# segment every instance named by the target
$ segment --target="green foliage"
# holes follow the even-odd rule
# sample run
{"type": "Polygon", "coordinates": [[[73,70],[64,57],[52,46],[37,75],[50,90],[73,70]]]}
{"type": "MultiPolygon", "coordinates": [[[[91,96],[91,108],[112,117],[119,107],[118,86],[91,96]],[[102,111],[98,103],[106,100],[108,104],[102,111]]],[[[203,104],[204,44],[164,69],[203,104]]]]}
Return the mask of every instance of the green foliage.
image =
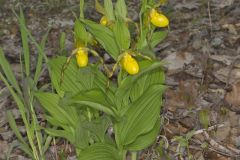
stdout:
{"type": "MultiPolygon", "coordinates": [[[[154,7],[153,1],[142,1],[139,24],[129,19],[125,0],[118,0],[113,4],[112,0],[104,0],[103,6],[96,0],[95,6],[98,11],[106,16],[108,21],[107,25],[100,24],[84,18],[84,0],[80,0],[80,14],[79,18],[76,17],[74,28],[74,40],[76,49],[74,49],[69,57],[66,57],[65,42],[65,35],[63,32],[60,37],[60,55],[49,60],[44,53],[45,44],[47,39],[47,33],[42,39],[41,44],[37,43],[34,38],[25,27],[25,21],[21,10],[19,20],[23,44],[23,74],[22,78],[23,84],[19,85],[1,49],[0,50],[0,63],[3,73],[0,71],[0,77],[3,81],[10,91],[19,108],[23,121],[27,131],[28,144],[18,130],[12,114],[9,111],[7,114],[11,128],[15,133],[20,142],[19,148],[26,152],[32,159],[41,160],[45,159],[44,155],[51,141],[51,136],[67,139],[76,148],[77,158],[80,160],[117,160],[125,159],[127,151],[134,151],[131,156],[136,159],[136,152],[144,149],[150,146],[155,140],[160,131],[160,116],[162,101],[162,96],[166,88],[165,84],[165,75],[162,67],[163,63],[154,58],[155,57],[154,48],[166,37],[167,33],[165,30],[155,31],[156,28],[143,22],[148,15],[150,7],[154,7]],[[46,84],[39,90],[37,84],[42,72],[42,67],[44,62],[46,63],[51,80],[52,91],[46,91],[46,84]],[[39,53],[35,73],[32,79],[30,69],[30,56],[28,42],[32,41],[39,53]],[[89,63],[84,67],[78,67],[78,61],[79,51],[88,56],[92,55],[97,57],[98,61],[94,63],[89,63]],[[42,107],[45,119],[48,123],[45,128],[40,127],[36,116],[34,107],[37,101],[42,107]],[[115,63],[111,69],[105,63],[103,58],[95,50],[101,47],[114,59],[115,63]],[[132,75],[125,69],[123,65],[126,55],[130,57],[130,62],[126,61],[127,65],[131,67],[133,59],[139,70],[136,74],[132,75]],[[130,31],[130,24],[134,24],[136,31],[130,31]],[[40,130],[44,130],[50,136],[46,137],[40,130]],[[30,113],[30,117],[26,116],[30,113]]],[[[182,138],[176,138],[177,140],[182,142],[182,138]]]]}
{"type": "Polygon", "coordinates": [[[77,19],[75,22],[74,27],[74,33],[75,41],[84,44],[82,45],[86,45],[89,40],[88,38],[88,34],[82,23],[77,19]]]}
{"type": "MultiPolygon", "coordinates": [[[[11,128],[15,134],[19,142],[15,143],[13,147],[17,147],[26,153],[30,158],[37,160],[45,160],[45,153],[48,149],[51,138],[46,136],[46,134],[42,133],[40,127],[35,111],[36,100],[32,93],[38,90],[37,85],[42,69],[43,58],[45,57],[44,50],[47,34],[43,38],[39,45],[26,28],[22,9],[20,9],[20,17],[14,12],[16,15],[19,23],[22,41],[23,49],[21,56],[22,58],[20,59],[22,75],[21,78],[22,83],[19,83],[16,79],[15,75],[11,69],[10,65],[5,56],[2,49],[0,47],[0,78],[6,86],[10,92],[18,108],[23,122],[26,130],[26,138],[20,133],[14,118],[13,114],[9,111],[7,113],[7,117],[9,124],[11,128]],[[30,62],[29,41],[31,40],[37,49],[39,53],[36,66],[35,74],[31,77],[30,70],[30,62]]],[[[9,159],[9,157],[6,158],[9,159]]]]}
{"type": "Polygon", "coordinates": [[[28,41],[28,36],[26,32],[24,27],[25,25],[25,20],[22,9],[20,9],[20,15],[19,19],[20,27],[22,42],[23,50],[24,60],[25,68],[25,72],[26,76],[29,76],[30,72],[30,57],[28,41]]]}
{"type": "MultiPolygon", "coordinates": [[[[61,72],[65,62],[66,62],[67,58],[62,56],[59,56],[59,57],[51,59],[49,62],[49,67],[51,71],[50,75],[53,87],[54,87],[59,95],[63,96],[64,92],[69,92],[76,93],[82,91],[87,90],[98,87],[103,91],[107,90],[106,89],[106,85],[108,81],[107,77],[99,70],[97,65],[93,66],[89,66],[80,70],[77,66],[76,61],[71,61],[64,73],[63,77],[62,77],[61,72]],[[63,80],[61,83],[61,77],[63,80]]],[[[110,88],[110,92],[113,89],[115,88],[110,88]]]]}
{"type": "Polygon", "coordinates": [[[192,157],[191,153],[189,151],[189,143],[190,139],[194,136],[195,130],[193,130],[189,132],[184,136],[176,136],[174,137],[174,141],[177,141],[179,143],[177,149],[179,155],[182,159],[183,152],[182,154],[183,149],[187,149],[188,157],[189,159],[193,159],[189,157],[192,157]]]}
{"type": "Polygon", "coordinates": [[[122,117],[122,121],[116,124],[116,134],[118,141],[119,145],[120,145],[124,146],[134,142],[138,136],[141,136],[151,131],[157,122],[159,116],[160,110],[161,100],[160,98],[162,93],[164,89],[164,86],[160,85],[154,85],[145,91],[145,93],[132,103],[124,107],[129,108],[125,111],[126,110],[121,110],[123,116],[122,117]]]}
{"type": "Polygon", "coordinates": [[[204,109],[200,111],[199,116],[200,123],[202,124],[205,129],[207,129],[209,125],[210,120],[209,119],[209,110],[208,109],[204,109]]]}
{"type": "Polygon", "coordinates": [[[104,7],[100,4],[98,0],[95,0],[95,7],[96,11],[104,15],[105,15],[106,12],[104,7]]]}
{"type": "Polygon", "coordinates": [[[115,13],[116,17],[123,19],[121,20],[126,20],[127,16],[127,7],[125,1],[126,0],[118,0],[116,3],[115,9],[115,13]]]}
{"type": "Polygon", "coordinates": [[[151,38],[150,43],[150,44],[152,48],[156,47],[156,45],[160,43],[166,38],[167,34],[167,32],[165,31],[157,31],[159,32],[154,32],[151,38]]]}
{"type": "MultiPolygon", "coordinates": [[[[78,68],[75,60],[70,60],[65,57],[57,57],[49,61],[50,73],[52,84],[58,94],[40,92],[36,93],[37,98],[46,111],[46,119],[59,129],[46,128],[46,132],[53,136],[63,137],[67,139],[76,146],[79,159],[122,159],[125,155],[127,150],[134,151],[138,151],[144,149],[153,143],[157,135],[160,131],[160,119],[159,115],[162,103],[162,95],[166,87],[164,85],[165,78],[162,66],[162,62],[152,59],[150,60],[144,56],[139,56],[137,59],[140,68],[140,72],[133,76],[129,75],[121,69],[117,76],[117,83],[103,74],[101,68],[106,68],[103,63],[91,64],[84,68],[78,68]],[[114,139],[110,137],[106,133],[110,126],[113,128],[114,139]],[[62,72],[67,61],[67,68],[62,72]]],[[[139,52],[154,57],[154,53],[152,49],[166,37],[167,31],[160,31],[154,32],[154,28],[149,28],[140,23],[140,35],[135,43],[131,36],[128,23],[133,23],[128,20],[126,4],[124,0],[118,0],[114,7],[111,0],[105,0],[103,6],[96,0],[95,6],[98,11],[106,16],[109,24],[105,26],[89,20],[84,19],[83,16],[76,20],[74,30],[75,40],[84,42],[83,47],[93,47],[88,38],[89,33],[116,62],[116,64],[120,63],[123,53],[127,51],[139,52]],[[131,46],[136,43],[136,48],[131,46]]],[[[145,8],[141,16],[145,16],[148,10],[146,6],[141,8],[145,8]]],[[[89,49],[94,56],[99,56],[99,55],[89,49]]],[[[148,1],[144,5],[148,6],[148,1]]],[[[112,68],[116,69],[117,65],[112,68]]]]}
{"type": "Polygon", "coordinates": [[[67,53],[66,49],[65,46],[66,41],[65,43],[66,37],[66,36],[65,32],[62,32],[60,36],[59,45],[59,54],[61,55],[65,55],[66,57],[67,53]]]}
{"type": "Polygon", "coordinates": [[[117,149],[113,146],[109,144],[105,143],[96,143],[94,144],[82,151],[79,157],[79,160],[100,160],[98,159],[105,160],[121,160],[121,157],[117,149]]]}
{"type": "MultiPolygon", "coordinates": [[[[98,68],[96,64],[82,69],[78,69],[75,61],[71,61],[67,69],[65,70],[63,82],[60,85],[61,68],[66,60],[64,57],[58,57],[51,60],[49,64],[51,69],[53,85],[57,91],[60,90],[60,95],[49,93],[42,93],[40,92],[35,94],[41,104],[47,112],[47,115],[46,119],[53,125],[61,128],[60,130],[52,129],[46,129],[46,132],[53,136],[65,137],[67,139],[78,148],[85,149],[91,141],[98,142],[107,142],[105,135],[105,133],[110,124],[110,120],[114,127],[116,144],[112,141],[119,149],[130,150],[140,150],[146,148],[152,143],[159,132],[159,117],[162,94],[166,87],[163,85],[164,81],[164,76],[161,62],[151,62],[147,60],[140,62],[142,70],[137,76],[128,76],[122,79],[122,80],[117,88],[111,83],[107,89],[107,79],[98,68]],[[94,117],[94,112],[90,113],[91,121],[89,121],[89,113],[83,114],[89,111],[89,108],[98,112],[103,112],[111,118],[106,121],[105,119],[99,118],[99,114],[94,117]],[[76,118],[80,116],[75,113],[79,113],[83,115],[82,121],[76,118]],[[78,122],[83,124],[83,126],[79,128],[77,124],[78,122]],[[74,135],[79,135],[78,141],[74,135]],[[91,134],[83,133],[87,130],[91,134]],[[100,125],[96,125],[96,121],[98,121],[100,125]],[[75,143],[77,142],[82,142],[83,144],[75,143]],[[131,101],[125,100],[130,98],[131,101]],[[84,75],[80,73],[84,71],[84,75]],[[95,75],[101,75],[96,77],[95,75]],[[121,107],[118,107],[119,103],[121,107]]],[[[81,153],[85,154],[83,150],[81,153]]]]}
{"type": "Polygon", "coordinates": [[[130,144],[126,145],[125,148],[131,151],[137,151],[142,150],[146,148],[152,144],[155,140],[160,131],[160,127],[159,120],[157,120],[155,126],[148,132],[142,135],[139,135],[135,140],[135,141],[130,144]]]}
{"type": "Polygon", "coordinates": [[[113,5],[112,0],[104,0],[105,16],[106,14],[107,19],[111,21],[115,20],[115,16],[113,10],[113,5]]]}
{"type": "Polygon", "coordinates": [[[113,32],[115,39],[116,42],[120,51],[123,51],[129,49],[131,41],[131,39],[129,31],[127,26],[124,20],[120,19],[117,19],[114,25],[113,26],[113,32]]]}
{"type": "Polygon", "coordinates": [[[5,56],[4,57],[4,53],[1,47],[0,49],[0,62],[1,68],[5,74],[6,77],[9,82],[18,93],[21,93],[20,87],[19,86],[13,73],[9,63],[8,62],[5,56]]]}
{"type": "Polygon", "coordinates": [[[113,59],[117,60],[117,59],[120,54],[120,49],[117,44],[115,40],[114,34],[112,30],[102,25],[88,20],[84,20],[83,23],[85,24],[86,28],[96,39],[102,46],[112,57],[113,59]]]}

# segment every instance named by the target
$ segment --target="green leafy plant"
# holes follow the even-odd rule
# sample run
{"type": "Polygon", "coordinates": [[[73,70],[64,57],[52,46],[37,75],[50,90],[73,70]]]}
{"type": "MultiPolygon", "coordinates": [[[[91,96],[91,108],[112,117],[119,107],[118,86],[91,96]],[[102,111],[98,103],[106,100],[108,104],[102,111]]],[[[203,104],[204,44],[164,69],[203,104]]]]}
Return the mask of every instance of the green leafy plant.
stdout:
{"type": "Polygon", "coordinates": [[[85,19],[83,9],[84,5],[84,1],[80,0],[80,17],[76,19],[74,29],[75,44],[76,48],[69,57],[59,56],[50,60],[48,64],[49,66],[51,81],[56,93],[48,92],[36,92],[35,95],[46,112],[45,117],[49,123],[58,128],[44,128],[49,135],[65,138],[76,147],[77,156],[79,160],[114,160],[126,159],[126,155],[130,150],[132,154],[132,159],[137,159],[136,152],[146,148],[152,144],[160,131],[160,113],[162,102],[162,95],[166,87],[164,84],[165,78],[161,62],[155,59],[153,48],[166,37],[167,30],[156,31],[156,27],[148,20],[151,9],[156,8],[151,1],[143,1],[140,17],[140,21],[146,21],[145,24],[134,22],[127,17],[127,8],[124,0],[118,0],[114,7],[111,0],[105,0],[103,6],[96,0],[96,9],[105,17],[106,23],[98,23],[85,19]],[[95,45],[102,47],[112,58],[115,62],[111,68],[105,64],[99,53],[95,50],[95,45]],[[88,63],[88,59],[85,58],[91,54],[99,59],[94,63],[88,63]],[[129,30],[132,23],[135,30],[129,30]]]}
{"type": "Polygon", "coordinates": [[[11,111],[7,111],[7,117],[9,124],[11,128],[14,132],[19,142],[14,143],[12,147],[17,147],[24,151],[27,155],[33,159],[38,160],[45,160],[45,153],[47,150],[51,141],[51,137],[41,132],[39,121],[36,114],[35,110],[36,102],[33,92],[40,90],[37,86],[42,70],[43,57],[45,57],[44,53],[45,43],[47,38],[47,34],[43,37],[40,44],[38,44],[26,28],[25,21],[22,10],[20,10],[20,16],[16,15],[18,19],[19,23],[22,41],[22,45],[23,49],[20,60],[21,68],[21,82],[23,83],[18,83],[8,61],[7,60],[2,49],[0,47],[0,79],[6,86],[10,92],[20,112],[21,117],[26,130],[27,138],[23,137],[18,128],[13,115],[11,111]],[[36,67],[35,72],[32,76],[30,68],[34,67],[30,65],[30,55],[29,42],[30,40],[34,43],[37,48],[38,52],[37,64],[36,67]]]}
{"type": "Polygon", "coordinates": [[[104,19],[100,19],[100,24],[84,18],[84,0],[80,0],[80,14],[79,18],[76,17],[74,28],[74,42],[76,47],[68,57],[65,56],[66,52],[65,47],[65,33],[62,34],[60,40],[60,55],[49,60],[44,53],[44,49],[47,33],[39,45],[26,28],[22,11],[21,10],[19,20],[23,46],[23,54],[21,60],[23,85],[19,84],[14,76],[9,64],[4,56],[3,52],[0,49],[0,62],[1,68],[0,77],[10,91],[19,108],[27,133],[27,141],[21,135],[14,120],[13,116],[9,111],[8,115],[9,123],[20,142],[18,146],[29,155],[32,159],[41,160],[45,159],[45,153],[48,148],[52,136],[67,139],[70,143],[76,147],[76,152],[78,160],[124,160],[129,152],[132,154],[132,160],[137,159],[137,152],[146,148],[152,144],[155,140],[160,131],[160,114],[162,102],[162,95],[166,87],[164,71],[162,67],[163,62],[157,60],[153,49],[167,36],[167,30],[163,28],[168,26],[168,19],[160,13],[157,9],[162,3],[162,1],[155,2],[154,0],[142,0],[141,10],[139,16],[139,23],[135,22],[128,18],[127,7],[124,0],[119,0],[113,5],[112,0],[104,0],[103,5],[96,0],[96,10],[103,14],[104,19]],[[47,92],[42,88],[38,88],[37,84],[41,75],[43,62],[47,64],[48,69],[51,80],[52,90],[47,92]],[[31,73],[29,41],[30,39],[38,50],[38,58],[35,73],[31,73]],[[37,101],[43,106],[44,117],[48,123],[47,127],[40,126],[34,107],[37,101]],[[104,49],[111,57],[112,64],[110,66],[106,64],[100,53],[97,52],[98,48],[104,49]],[[94,63],[89,63],[89,58],[91,55],[97,57],[94,63]],[[50,135],[48,138],[45,133],[50,135]]]}
{"type": "Polygon", "coordinates": [[[200,111],[199,114],[199,118],[201,125],[203,125],[204,128],[207,129],[209,125],[210,120],[209,119],[209,110],[208,109],[204,109],[200,111]]]}
{"type": "Polygon", "coordinates": [[[188,159],[193,159],[193,158],[189,150],[189,143],[190,139],[194,136],[195,130],[193,130],[189,132],[184,136],[175,136],[173,140],[173,141],[177,141],[178,143],[177,152],[179,156],[180,159],[184,159],[183,157],[183,153],[186,148],[187,151],[188,159]]]}

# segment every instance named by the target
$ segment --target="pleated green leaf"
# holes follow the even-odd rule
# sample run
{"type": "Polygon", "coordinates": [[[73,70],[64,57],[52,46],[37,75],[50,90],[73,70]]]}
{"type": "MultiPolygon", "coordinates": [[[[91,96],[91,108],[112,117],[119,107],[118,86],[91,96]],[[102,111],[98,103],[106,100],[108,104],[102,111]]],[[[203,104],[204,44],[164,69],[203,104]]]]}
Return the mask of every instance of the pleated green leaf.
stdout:
{"type": "Polygon", "coordinates": [[[121,158],[120,154],[119,154],[117,149],[113,146],[109,144],[105,143],[95,143],[81,152],[80,153],[78,159],[79,160],[121,160],[121,158]]]}
{"type": "MultiPolygon", "coordinates": [[[[53,86],[55,88],[59,95],[63,96],[64,92],[70,92],[74,94],[75,94],[84,90],[88,90],[94,88],[101,88],[104,92],[106,89],[107,81],[108,81],[107,77],[99,70],[97,65],[95,66],[88,66],[84,68],[78,68],[75,58],[73,57],[70,62],[63,74],[62,76],[62,69],[68,59],[64,57],[59,56],[61,57],[54,58],[50,60],[49,64],[51,72],[50,74],[53,86]],[[60,85],[60,83],[61,78],[62,79],[62,83],[60,85]]],[[[111,93],[111,88],[110,91],[111,93]]]]}
{"type": "Polygon", "coordinates": [[[151,131],[145,134],[138,136],[134,142],[128,145],[127,145],[123,147],[127,150],[136,151],[142,150],[148,147],[152,144],[153,144],[158,135],[160,131],[160,124],[158,119],[155,125],[151,131]]]}
{"type": "Polygon", "coordinates": [[[146,39],[148,31],[145,27],[144,30],[143,28],[140,36],[137,40],[136,45],[137,49],[140,50],[146,46],[147,46],[147,40],[146,39]]]}
{"type": "MultiPolygon", "coordinates": [[[[159,61],[153,61],[145,60],[143,61],[139,61],[140,68],[141,72],[136,75],[132,76],[129,76],[122,80],[120,84],[119,88],[123,89],[127,89],[131,88],[134,83],[140,78],[144,75],[149,73],[155,70],[162,70],[163,62],[159,61]]],[[[160,79],[162,80],[158,82],[160,83],[164,83],[164,77],[160,79]]]]}
{"type": "Polygon", "coordinates": [[[127,17],[127,7],[125,1],[126,0],[119,0],[116,2],[115,9],[115,13],[118,18],[120,18],[121,17],[124,21],[127,17]]]}
{"type": "Polygon", "coordinates": [[[127,25],[124,20],[120,19],[117,19],[115,22],[114,26],[113,24],[113,31],[115,38],[117,44],[120,49],[120,51],[123,51],[129,49],[131,40],[130,33],[128,28],[127,25]]]}
{"type": "Polygon", "coordinates": [[[85,28],[84,29],[84,25],[80,22],[81,21],[77,19],[75,22],[74,27],[74,32],[75,40],[78,42],[79,41],[85,44],[87,43],[88,39],[88,34],[85,28]]]}
{"type": "Polygon", "coordinates": [[[132,103],[127,107],[125,108],[128,108],[126,112],[124,112],[123,120],[119,123],[117,125],[117,136],[119,139],[120,144],[125,145],[127,145],[135,141],[138,136],[145,134],[152,130],[155,125],[159,115],[162,101],[161,100],[162,95],[166,87],[162,85],[154,85],[150,87],[149,87],[147,91],[135,101],[132,103]]]}
{"type": "Polygon", "coordinates": [[[159,32],[154,32],[152,36],[151,40],[150,44],[151,42],[151,47],[153,48],[165,39],[168,33],[166,32],[168,31],[157,31],[159,32]]]}
{"type": "Polygon", "coordinates": [[[70,115],[62,108],[58,105],[59,103],[59,98],[60,98],[57,94],[49,93],[37,92],[39,93],[35,93],[35,95],[38,100],[44,109],[50,113],[54,118],[55,119],[59,122],[65,125],[67,125],[72,124],[70,125],[75,126],[76,123],[70,115]]]}
{"type": "Polygon", "coordinates": [[[118,57],[120,53],[120,50],[115,40],[113,32],[108,28],[102,25],[88,20],[84,20],[84,24],[86,25],[86,29],[91,33],[102,46],[112,57],[113,59],[117,60],[118,57]]]}
{"type": "Polygon", "coordinates": [[[136,75],[132,76],[128,76],[122,79],[119,83],[119,87],[115,94],[116,99],[115,100],[118,107],[123,107],[129,103],[131,101],[127,101],[130,99],[133,101],[143,94],[150,85],[155,84],[164,84],[165,78],[164,73],[162,69],[162,62],[156,61],[157,62],[145,60],[143,61],[139,61],[139,64],[141,72],[136,75]]]}
{"type": "Polygon", "coordinates": [[[85,129],[84,126],[85,123],[82,121],[80,119],[76,126],[75,133],[75,140],[74,144],[79,148],[82,149],[86,148],[89,144],[90,137],[89,134],[88,130],[85,129]]]}
{"type": "Polygon", "coordinates": [[[45,119],[52,125],[57,127],[61,127],[65,128],[63,126],[65,125],[63,124],[59,121],[53,117],[48,115],[45,115],[45,119]]]}
{"type": "Polygon", "coordinates": [[[61,95],[66,91],[77,92],[82,89],[80,86],[79,84],[78,86],[76,75],[78,75],[78,70],[76,61],[74,65],[74,60],[71,60],[71,63],[66,67],[68,68],[64,71],[63,78],[62,75],[62,70],[64,65],[65,65],[67,58],[65,57],[56,57],[58,58],[54,58],[49,61],[49,67],[51,71],[50,74],[51,79],[53,87],[54,87],[59,95],[61,95]],[[60,86],[60,81],[62,78],[62,83],[60,86]]]}
{"type": "Polygon", "coordinates": [[[64,138],[68,140],[73,144],[75,143],[75,139],[73,134],[69,131],[64,130],[60,130],[48,128],[47,128],[45,129],[44,129],[47,134],[51,135],[51,136],[64,138]]]}
{"type": "Polygon", "coordinates": [[[163,84],[165,80],[165,78],[164,73],[162,69],[156,69],[140,77],[132,87],[130,90],[130,97],[131,101],[135,101],[137,99],[147,90],[149,86],[159,84],[163,84]]]}
{"type": "Polygon", "coordinates": [[[116,118],[118,118],[117,112],[116,110],[107,98],[106,94],[99,89],[93,89],[89,91],[80,92],[70,100],[73,103],[75,103],[88,106],[89,107],[96,109],[100,111],[102,111],[116,118]]]}
{"type": "Polygon", "coordinates": [[[113,11],[113,7],[112,0],[104,0],[105,15],[106,15],[108,20],[112,21],[115,20],[114,12],[113,11]]]}
{"type": "Polygon", "coordinates": [[[96,141],[99,142],[105,142],[105,135],[108,128],[111,122],[110,118],[106,116],[103,116],[98,119],[90,122],[89,122],[84,125],[84,129],[90,131],[90,133],[96,137],[96,141]]]}

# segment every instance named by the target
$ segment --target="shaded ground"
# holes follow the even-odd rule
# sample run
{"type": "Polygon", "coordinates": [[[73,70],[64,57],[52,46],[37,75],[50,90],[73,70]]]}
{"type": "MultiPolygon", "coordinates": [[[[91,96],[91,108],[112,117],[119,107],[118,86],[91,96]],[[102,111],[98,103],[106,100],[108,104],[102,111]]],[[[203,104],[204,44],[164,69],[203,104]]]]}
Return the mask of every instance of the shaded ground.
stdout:
{"type": "MultiPolygon", "coordinates": [[[[199,160],[211,160],[240,159],[240,46],[240,0],[227,0],[223,1],[213,0],[209,1],[205,0],[169,0],[169,4],[162,9],[167,14],[171,21],[169,37],[156,49],[158,57],[170,63],[165,66],[167,71],[167,83],[169,86],[165,96],[165,104],[163,108],[162,117],[164,117],[164,123],[161,135],[155,145],[139,155],[140,159],[150,160],[151,159],[163,159],[168,156],[172,159],[180,159],[182,155],[186,159],[193,158],[199,160]],[[192,133],[191,139],[187,140],[185,134],[192,133]],[[203,130],[204,126],[210,127],[209,131],[203,130]]],[[[66,32],[67,38],[67,49],[71,51],[72,45],[72,30],[74,18],[72,11],[78,12],[78,1],[74,0],[69,1],[57,0],[52,0],[56,2],[51,4],[46,1],[33,1],[27,0],[18,2],[14,0],[6,1],[0,1],[0,45],[4,50],[8,58],[11,62],[15,72],[18,76],[19,72],[18,60],[21,49],[21,45],[20,36],[17,23],[12,12],[12,8],[18,8],[19,5],[23,6],[29,28],[36,37],[40,39],[50,26],[51,28],[46,51],[48,56],[52,56],[58,54],[58,41],[61,31],[66,32]]],[[[15,108],[11,101],[5,88],[0,82],[0,92],[2,95],[0,98],[0,159],[4,159],[4,154],[8,151],[10,144],[16,139],[10,130],[5,117],[5,110],[12,110],[17,120],[19,117],[19,113],[15,108]]],[[[136,0],[130,0],[128,3],[131,18],[137,19],[137,12],[136,8],[140,2],[136,0]]],[[[91,18],[98,19],[99,15],[90,9],[85,11],[91,18]]],[[[17,150],[12,154],[15,159],[21,159],[21,154],[17,150]]],[[[55,154],[53,149],[65,150],[64,146],[51,147],[51,154],[55,154]]],[[[88,6],[92,8],[93,1],[89,1],[88,6]]],[[[24,132],[23,127],[19,126],[22,132],[24,132]]],[[[49,159],[56,159],[52,157],[49,159]]]]}

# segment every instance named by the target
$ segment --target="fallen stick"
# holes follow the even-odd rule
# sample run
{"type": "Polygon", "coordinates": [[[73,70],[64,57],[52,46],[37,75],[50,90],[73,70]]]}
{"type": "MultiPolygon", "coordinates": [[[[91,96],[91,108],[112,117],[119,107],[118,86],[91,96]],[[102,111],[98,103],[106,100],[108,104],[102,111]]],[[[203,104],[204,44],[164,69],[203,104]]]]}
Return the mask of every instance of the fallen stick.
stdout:
{"type": "Polygon", "coordinates": [[[210,131],[215,129],[224,127],[224,124],[217,124],[219,125],[214,125],[206,129],[201,129],[194,132],[194,135],[200,134],[207,131],[210,131]]]}

